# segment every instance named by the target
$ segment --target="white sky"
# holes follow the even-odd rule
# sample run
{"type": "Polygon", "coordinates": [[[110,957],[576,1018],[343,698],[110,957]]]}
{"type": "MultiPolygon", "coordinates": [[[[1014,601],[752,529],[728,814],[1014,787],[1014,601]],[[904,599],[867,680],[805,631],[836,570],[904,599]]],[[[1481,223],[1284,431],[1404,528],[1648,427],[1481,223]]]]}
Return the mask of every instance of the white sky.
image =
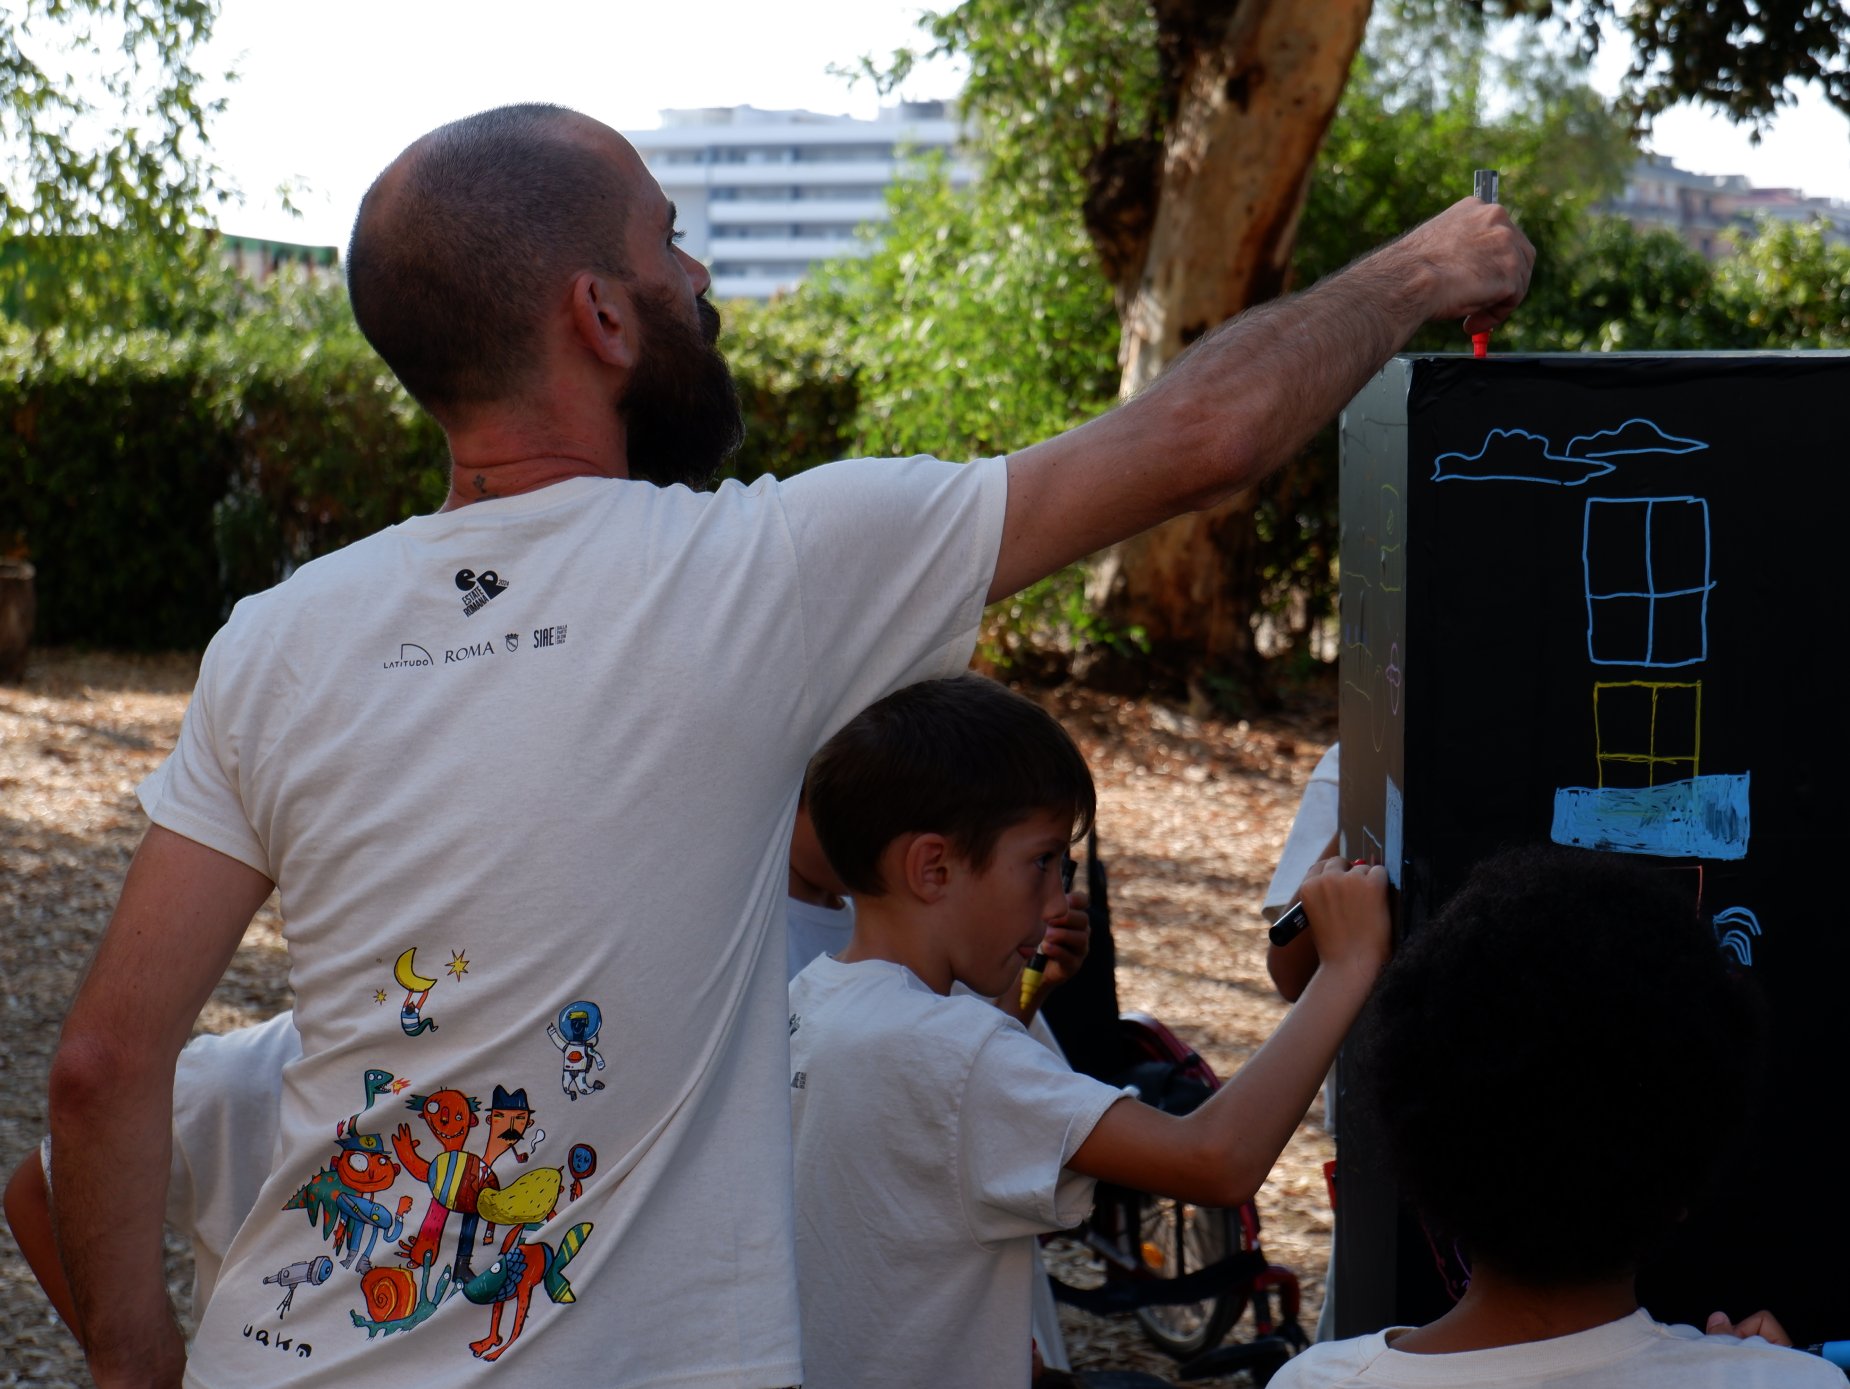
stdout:
{"type": "MultiPolygon", "coordinates": [[[[212,126],[212,154],[247,196],[243,208],[227,208],[220,221],[227,231],[316,244],[343,244],[359,197],[376,172],[418,135],[449,119],[513,100],[551,100],[584,111],[618,128],[650,128],[662,107],[748,104],[872,115],[879,101],[867,82],[851,87],[826,69],[922,40],[914,20],[926,8],[949,8],[946,0],[805,0],[780,6],[760,0],[526,0],[518,5],[468,0],[324,0],[312,7],[266,0],[223,0],[213,45],[198,66],[203,71],[238,70],[228,108],[212,126]],[[296,182],[300,220],[284,213],[270,191],[287,179],[296,182]]],[[[1801,187],[1811,194],[1850,200],[1850,122],[1809,92],[1757,148],[1722,118],[1681,109],[1660,117],[1651,147],[1697,173],[1745,173],[1756,185],[1801,187]]],[[[921,99],[955,95],[959,74],[941,64],[909,82],[903,95],[921,99]]],[[[1624,59],[1610,48],[1595,72],[1595,85],[1610,92],[1624,59]]]]}

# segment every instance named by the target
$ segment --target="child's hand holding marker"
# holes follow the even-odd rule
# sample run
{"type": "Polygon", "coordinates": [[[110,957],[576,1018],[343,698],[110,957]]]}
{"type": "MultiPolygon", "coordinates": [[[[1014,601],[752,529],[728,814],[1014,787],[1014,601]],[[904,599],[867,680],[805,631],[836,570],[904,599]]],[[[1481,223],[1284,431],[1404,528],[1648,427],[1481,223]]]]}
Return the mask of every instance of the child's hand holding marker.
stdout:
{"type": "MultiPolygon", "coordinates": [[[[1388,879],[1388,869],[1359,858],[1348,864],[1333,856],[1322,860],[1304,876],[1304,885],[1299,890],[1299,899],[1286,908],[1271,927],[1271,943],[1277,947],[1284,947],[1301,936],[1303,929],[1310,926],[1310,915],[1322,890],[1314,890],[1314,880],[1324,879],[1333,873],[1347,875],[1356,869],[1362,869],[1364,878],[1374,883],[1377,878],[1382,890],[1382,903],[1386,904],[1386,883],[1388,879]]],[[[1323,957],[1323,932],[1312,932],[1316,953],[1323,957]]]]}
{"type": "Polygon", "coordinates": [[[1069,857],[1062,866],[1062,883],[1067,895],[1069,913],[1062,922],[1049,924],[1040,945],[1029,960],[1022,974],[1017,1008],[1010,1011],[1026,1020],[1038,994],[1071,979],[1083,964],[1090,946],[1088,904],[1085,892],[1071,890],[1077,865],[1069,857]]]}
{"type": "Polygon", "coordinates": [[[1350,864],[1334,857],[1322,861],[1307,875],[1301,888],[1301,903],[1309,917],[1320,969],[1336,971],[1353,969],[1366,972],[1371,980],[1386,962],[1391,949],[1391,921],[1388,909],[1388,876],[1385,866],[1358,860],[1350,864]]]}

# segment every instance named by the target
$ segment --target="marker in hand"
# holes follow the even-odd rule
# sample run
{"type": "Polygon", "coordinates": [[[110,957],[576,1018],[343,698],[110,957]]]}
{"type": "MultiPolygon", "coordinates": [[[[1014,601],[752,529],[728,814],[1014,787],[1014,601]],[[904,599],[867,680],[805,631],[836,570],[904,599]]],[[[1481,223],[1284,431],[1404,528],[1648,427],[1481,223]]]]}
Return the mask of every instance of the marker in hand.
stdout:
{"type": "MultiPolygon", "coordinates": [[[[1497,170],[1479,169],[1474,172],[1474,195],[1481,201],[1493,205],[1499,202],[1499,174],[1497,170]]],[[[1490,333],[1486,331],[1472,335],[1473,351],[1476,358],[1487,358],[1490,333]]]]}
{"type": "MultiPolygon", "coordinates": [[[[1309,918],[1303,903],[1300,899],[1292,903],[1269,928],[1269,940],[1272,946],[1281,947],[1288,945],[1309,925],[1309,918]]],[[[1365,866],[1366,860],[1358,859],[1350,866],[1365,866]]]]}
{"type": "Polygon", "coordinates": [[[1020,1007],[1026,1010],[1041,985],[1044,970],[1048,961],[1044,951],[1036,950],[1029,961],[1021,977],[1020,1007]]]}

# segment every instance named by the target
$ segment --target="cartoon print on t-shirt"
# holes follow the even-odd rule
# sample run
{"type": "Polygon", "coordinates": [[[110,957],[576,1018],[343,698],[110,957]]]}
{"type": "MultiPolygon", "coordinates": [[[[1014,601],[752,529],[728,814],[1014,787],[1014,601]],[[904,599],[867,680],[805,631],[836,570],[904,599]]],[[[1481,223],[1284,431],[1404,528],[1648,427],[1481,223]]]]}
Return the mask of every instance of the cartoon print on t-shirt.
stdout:
{"type": "Polygon", "coordinates": [[[378,1097],[390,1091],[396,1093],[394,1082],[398,1079],[391,1071],[375,1067],[366,1070],[363,1077],[365,1092],[365,1103],[362,1109],[369,1109],[378,1097]]]}
{"type": "Polygon", "coordinates": [[[472,1275],[473,1244],[478,1226],[477,1198],[489,1176],[480,1157],[463,1150],[469,1131],[478,1125],[479,1100],[451,1088],[407,1097],[407,1108],[420,1113],[442,1150],[427,1161],[419,1152],[409,1124],[401,1123],[393,1136],[393,1148],[412,1178],[427,1183],[432,1198],[416,1237],[399,1242],[399,1251],[413,1267],[436,1255],[450,1212],[461,1212],[462,1218],[454,1270],[455,1279],[459,1284],[472,1275]]]}
{"type": "MultiPolygon", "coordinates": [[[[524,1086],[510,1091],[498,1082],[494,1087],[485,1127],[486,1135],[482,1156],[486,1186],[501,1186],[503,1177],[521,1169],[501,1161],[511,1155],[514,1164],[525,1165],[545,1139],[545,1130],[533,1124],[534,1109],[530,1106],[524,1086]]],[[[482,1244],[493,1244],[497,1226],[489,1221],[483,1231],[482,1244]]]]}
{"type": "Polygon", "coordinates": [[[400,1025],[406,1036],[415,1037],[427,1030],[437,1030],[436,1020],[422,1018],[422,1010],[430,992],[439,983],[437,979],[418,974],[415,968],[416,946],[403,951],[398,957],[394,967],[394,977],[397,983],[407,991],[400,1013],[400,1025]]]}
{"type": "Polygon", "coordinates": [[[595,1173],[597,1165],[597,1153],[590,1144],[576,1143],[570,1149],[568,1155],[568,1166],[571,1173],[570,1196],[575,1202],[582,1194],[584,1181],[595,1173]]]}
{"type": "MultiPolygon", "coordinates": [[[[541,1241],[521,1241],[520,1235],[538,1223],[511,1227],[504,1241],[501,1256],[482,1273],[464,1285],[464,1296],[471,1302],[492,1307],[488,1335],[469,1344],[472,1352],[482,1360],[495,1360],[517,1341],[524,1327],[534,1287],[543,1286],[550,1300],[559,1304],[575,1302],[575,1295],[563,1272],[595,1227],[586,1221],[567,1229],[556,1248],[541,1241]],[[501,1332],[502,1311],[509,1300],[516,1304],[512,1325],[504,1341],[501,1332]]],[[[520,1179],[522,1184],[539,1175],[537,1171],[520,1179]]]]}
{"type": "Polygon", "coordinates": [[[446,1268],[438,1278],[434,1292],[429,1284],[434,1259],[426,1258],[421,1265],[421,1277],[415,1277],[409,1269],[398,1267],[373,1269],[361,1279],[361,1293],[368,1315],[350,1309],[349,1315],[354,1325],[366,1329],[369,1342],[377,1334],[387,1335],[414,1327],[423,1321],[454,1291],[451,1270],[446,1268]]]}
{"type": "Polygon", "coordinates": [[[605,1062],[596,1046],[601,1027],[601,1011],[596,1004],[587,1000],[577,1000],[560,1009],[556,1023],[548,1026],[547,1035],[562,1054],[562,1088],[568,1099],[574,1101],[581,1095],[588,1095],[606,1088],[602,1080],[591,1081],[589,1073],[593,1066],[600,1071],[605,1068],[605,1062]]]}
{"type": "MultiPolygon", "coordinates": [[[[311,1227],[320,1219],[322,1237],[331,1239],[336,1254],[342,1254],[342,1267],[356,1268],[362,1275],[371,1268],[370,1256],[382,1232],[389,1241],[399,1238],[405,1215],[415,1202],[408,1196],[400,1197],[395,1215],[370,1195],[390,1187],[401,1170],[385,1153],[383,1140],[378,1134],[358,1132],[358,1115],[337,1126],[337,1150],[327,1167],[317,1172],[283,1205],[282,1210],[304,1209],[311,1227]],[[364,1249],[360,1249],[360,1229],[367,1229],[364,1249]]],[[[289,1284],[290,1290],[278,1312],[286,1312],[296,1284],[289,1284]]]]}

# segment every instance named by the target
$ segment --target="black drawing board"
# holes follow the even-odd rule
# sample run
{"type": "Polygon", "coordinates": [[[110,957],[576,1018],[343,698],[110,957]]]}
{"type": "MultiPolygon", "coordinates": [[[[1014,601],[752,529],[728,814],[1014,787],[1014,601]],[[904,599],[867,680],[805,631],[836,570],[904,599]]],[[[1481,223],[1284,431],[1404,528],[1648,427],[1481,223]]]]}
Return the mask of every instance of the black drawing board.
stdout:
{"type": "MultiPolygon", "coordinates": [[[[1641,1296],[1660,1319],[1701,1322],[1711,1310],[1773,1308],[1800,1342],[1850,1337],[1850,1172],[1836,1114],[1850,1073],[1850,1026],[1843,1020],[1850,942],[1838,866],[1847,686],[1831,625],[1844,593],[1850,353],[1398,357],[1351,403],[1342,420],[1341,811],[1345,855],[1378,855],[1398,882],[1397,930],[1416,932],[1479,857],[1507,843],[1554,840],[1647,854],[1682,876],[1718,941],[1771,997],[1775,1033],[1754,1149],[1641,1280],[1641,1296]]],[[[1336,1316],[1340,1335],[1430,1319],[1448,1306],[1462,1273],[1454,1252],[1435,1248],[1398,1200],[1376,1138],[1339,1103],[1336,1316]]]]}

